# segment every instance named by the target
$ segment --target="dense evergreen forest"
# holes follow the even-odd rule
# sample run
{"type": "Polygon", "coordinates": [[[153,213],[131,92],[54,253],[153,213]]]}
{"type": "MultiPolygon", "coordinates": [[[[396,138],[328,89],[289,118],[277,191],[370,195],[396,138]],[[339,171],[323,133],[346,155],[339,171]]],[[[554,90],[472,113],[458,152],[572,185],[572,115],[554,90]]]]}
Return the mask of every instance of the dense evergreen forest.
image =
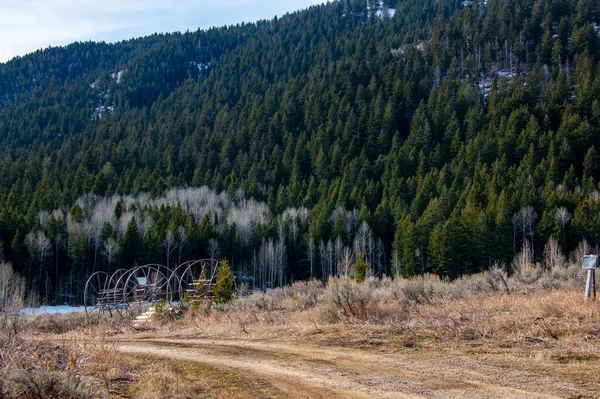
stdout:
{"type": "Polygon", "coordinates": [[[259,286],[347,272],[359,252],[364,253],[373,275],[412,275],[430,272],[452,278],[509,262],[523,246],[537,259],[552,236],[567,253],[585,238],[592,246],[600,244],[600,171],[598,153],[600,146],[600,0],[404,0],[380,2],[347,0],[330,3],[268,21],[190,32],[159,35],[112,44],[86,42],[43,50],[0,65],[0,256],[10,261],[46,302],[77,301],[88,273],[150,262],[173,265],[183,260],[210,256],[227,257],[239,275],[253,276],[259,286]]]}

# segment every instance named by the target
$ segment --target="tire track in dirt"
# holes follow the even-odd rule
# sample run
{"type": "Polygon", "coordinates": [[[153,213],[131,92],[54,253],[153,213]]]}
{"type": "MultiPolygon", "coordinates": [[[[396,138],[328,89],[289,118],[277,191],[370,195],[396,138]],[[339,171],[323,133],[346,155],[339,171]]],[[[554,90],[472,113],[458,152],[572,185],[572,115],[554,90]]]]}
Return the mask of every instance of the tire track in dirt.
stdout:
{"type": "Polygon", "coordinates": [[[205,364],[266,382],[275,388],[283,397],[306,398],[365,398],[370,397],[393,398],[548,398],[573,397],[584,388],[569,380],[559,379],[554,376],[536,375],[526,371],[496,366],[455,355],[417,352],[391,354],[344,347],[320,346],[296,342],[273,342],[248,340],[181,339],[139,339],[118,342],[117,349],[124,352],[150,355],[205,364]]]}

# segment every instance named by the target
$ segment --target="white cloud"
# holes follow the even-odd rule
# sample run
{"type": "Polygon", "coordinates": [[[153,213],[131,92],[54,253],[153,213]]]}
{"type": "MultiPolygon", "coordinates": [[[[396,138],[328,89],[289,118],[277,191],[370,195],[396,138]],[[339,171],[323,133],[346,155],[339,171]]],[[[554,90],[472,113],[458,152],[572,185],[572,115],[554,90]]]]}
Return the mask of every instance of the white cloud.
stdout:
{"type": "Polygon", "coordinates": [[[75,41],[84,41],[91,40],[112,42],[147,35],[156,32],[164,32],[192,30],[259,20],[305,8],[323,1],[305,0],[182,0],[175,2],[167,2],[158,0],[3,0],[0,4],[0,62],[4,62],[17,55],[23,55],[48,46],[66,45],[75,41]]]}

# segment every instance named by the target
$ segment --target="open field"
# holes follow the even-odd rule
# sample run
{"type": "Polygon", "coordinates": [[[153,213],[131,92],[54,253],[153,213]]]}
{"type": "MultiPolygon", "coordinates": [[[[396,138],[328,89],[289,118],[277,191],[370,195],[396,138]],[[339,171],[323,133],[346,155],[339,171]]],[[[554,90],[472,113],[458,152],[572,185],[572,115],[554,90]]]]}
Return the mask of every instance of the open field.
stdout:
{"type": "Polygon", "coordinates": [[[141,327],[133,328],[131,322],[105,320],[97,325],[87,326],[82,315],[52,315],[23,318],[12,334],[5,323],[1,353],[2,377],[0,388],[6,397],[66,397],[65,392],[77,392],[73,397],[177,398],[211,397],[256,398],[288,397],[311,398],[421,397],[426,398],[549,398],[600,398],[600,301],[584,302],[578,274],[573,271],[524,283],[513,277],[507,279],[488,273],[448,284],[435,279],[369,281],[359,284],[345,280],[330,281],[326,289],[316,282],[299,283],[270,294],[259,294],[228,305],[191,309],[179,317],[166,313],[141,327]]]}
{"type": "Polygon", "coordinates": [[[534,347],[524,351],[487,347],[483,345],[455,345],[406,349],[395,349],[382,344],[368,348],[328,345],[324,343],[313,344],[304,340],[262,340],[240,339],[222,340],[221,339],[153,339],[124,341],[116,347],[122,352],[151,355],[158,361],[175,360],[206,365],[245,377],[244,387],[252,386],[255,381],[270,388],[267,392],[258,390],[249,397],[338,397],[342,398],[389,397],[429,397],[433,398],[452,397],[461,398],[484,397],[494,398],[577,397],[595,397],[600,389],[596,376],[599,370],[597,358],[576,355],[563,357],[548,355],[534,347]]]}

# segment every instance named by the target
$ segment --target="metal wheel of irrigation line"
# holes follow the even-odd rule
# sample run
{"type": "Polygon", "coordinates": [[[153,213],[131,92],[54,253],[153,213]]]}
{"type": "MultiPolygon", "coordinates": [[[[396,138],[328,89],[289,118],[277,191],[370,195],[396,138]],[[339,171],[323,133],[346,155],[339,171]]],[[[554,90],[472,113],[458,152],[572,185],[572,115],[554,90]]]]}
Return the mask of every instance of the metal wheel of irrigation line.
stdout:
{"type": "Polygon", "coordinates": [[[86,282],[84,290],[84,305],[87,319],[90,320],[97,319],[107,310],[106,305],[111,301],[112,291],[108,287],[110,280],[110,276],[105,272],[101,271],[97,271],[90,276],[86,282]]]}
{"type": "Polygon", "coordinates": [[[126,310],[131,316],[135,316],[142,312],[145,308],[155,304],[161,300],[167,300],[168,272],[165,266],[158,264],[149,264],[133,268],[126,276],[122,276],[116,290],[122,289],[123,300],[127,305],[126,310]]]}
{"type": "Polygon", "coordinates": [[[211,298],[214,285],[214,278],[215,272],[218,262],[212,259],[206,259],[191,263],[184,269],[181,275],[178,288],[180,301],[186,304],[198,303],[207,300],[211,298]]]}

